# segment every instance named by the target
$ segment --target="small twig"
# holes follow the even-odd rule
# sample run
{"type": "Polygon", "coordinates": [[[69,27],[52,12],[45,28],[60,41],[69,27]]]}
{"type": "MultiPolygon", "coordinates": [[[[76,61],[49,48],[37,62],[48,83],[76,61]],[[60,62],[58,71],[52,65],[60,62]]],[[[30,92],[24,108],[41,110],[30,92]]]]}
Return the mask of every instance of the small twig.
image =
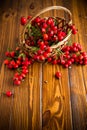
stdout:
{"type": "Polygon", "coordinates": [[[44,80],[44,83],[48,83],[48,81],[46,80],[44,80]]]}

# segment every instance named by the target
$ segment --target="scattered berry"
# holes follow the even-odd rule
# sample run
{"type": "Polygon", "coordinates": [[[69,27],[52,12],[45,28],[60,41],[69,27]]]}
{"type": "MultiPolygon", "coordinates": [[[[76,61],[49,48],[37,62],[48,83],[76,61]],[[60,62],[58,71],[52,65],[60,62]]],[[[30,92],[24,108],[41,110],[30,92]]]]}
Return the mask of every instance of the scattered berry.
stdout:
{"type": "Polygon", "coordinates": [[[61,78],[61,72],[56,72],[55,76],[57,77],[55,78],[59,78],[57,79],[61,78]]]}
{"type": "Polygon", "coordinates": [[[21,25],[25,25],[27,23],[27,19],[25,17],[21,17],[21,25]]]}

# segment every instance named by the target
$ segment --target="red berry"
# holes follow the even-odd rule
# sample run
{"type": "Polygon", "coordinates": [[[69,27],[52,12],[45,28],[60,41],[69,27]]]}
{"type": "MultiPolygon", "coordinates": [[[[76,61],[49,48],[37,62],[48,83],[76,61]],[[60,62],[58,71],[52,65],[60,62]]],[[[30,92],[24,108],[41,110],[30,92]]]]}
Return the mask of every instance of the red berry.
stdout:
{"type": "Polygon", "coordinates": [[[73,29],[72,32],[72,34],[76,34],[77,33],[77,29],[73,29]]]}
{"type": "Polygon", "coordinates": [[[51,18],[50,17],[47,21],[47,24],[50,25],[53,23],[53,19],[51,18]]]}
{"type": "Polygon", "coordinates": [[[48,52],[44,52],[43,55],[46,59],[48,56],[48,52]]]}
{"type": "Polygon", "coordinates": [[[70,60],[67,61],[68,66],[70,66],[72,63],[72,61],[70,60]]]}
{"type": "Polygon", "coordinates": [[[47,28],[47,24],[46,23],[42,23],[44,24],[42,25],[45,30],[47,28]]]}
{"type": "Polygon", "coordinates": [[[8,58],[10,56],[10,52],[7,51],[5,54],[8,58]]]}
{"type": "Polygon", "coordinates": [[[9,69],[12,69],[13,67],[14,66],[9,63],[8,65],[7,65],[9,69]]]}
{"type": "Polygon", "coordinates": [[[77,28],[75,26],[74,24],[72,25],[70,25],[70,27],[72,30],[77,28]]]}
{"type": "Polygon", "coordinates": [[[21,25],[25,25],[27,21],[28,20],[24,17],[21,17],[21,25]]]}
{"type": "Polygon", "coordinates": [[[23,78],[22,74],[21,76],[20,74],[18,77],[18,81],[19,79],[21,81],[23,78]]]}
{"type": "Polygon", "coordinates": [[[73,42],[73,47],[77,47],[78,44],[75,42],[74,44],[73,42]]]}
{"type": "Polygon", "coordinates": [[[58,38],[55,34],[53,37],[53,41],[58,41],[58,38]]]}
{"type": "Polygon", "coordinates": [[[40,46],[40,49],[43,50],[45,50],[43,49],[47,46],[44,44],[40,46]]]}
{"type": "Polygon", "coordinates": [[[13,51],[11,52],[10,53],[11,57],[14,58],[15,54],[15,52],[13,51]]]}
{"type": "Polygon", "coordinates": [[[21,81],[19,80],[14,80],[14,84],[16,85],[20,85],[21,83],[21,81]]]}
{"type": "Polygon", "coordinates": [[[77,47],[80,52],[82,50],[82,46],[79,44],[77,44],[77,47]]]}
{"type": "Polygon", "coordinates": [[[52,60],[52,58],[50,57],[46,60],[49,62],[53,61],[52,60]]]}
{"type": "Polygon", "coordinates": [[[48,39],[48,34],[44,33],[46,34],[43,34],[43,38],[46,42],[48,39]]]}
{"type": "Polygon", "coordinates": [[[57,60],[53,60],[52,63],[53,64],[57,64],[57,60]]]}
{"type": "Polygon", "coordinates": [[[42,50],[39,49],[37,52],[38,54],[42,54],[43,53],[42,50]]]}
{"type": "Polygon", "coordinates": [[[21,65],[21,61],[19,60],[16,61],[16,62],[18,66],[21,65]]]}
{"type": "Polygon", "coordinates": [[[24,78],[27,76],[23,73],[21,73],[21,76],[24,78]]]}
{"type": "Polygon", "coordinates": [[[13,59],[11,62],[10,60],[10,64],[14,67],[16,63],[15,62],[13,59]]]}
{"type": "Polygon", "coordinates": [[[43,28],[41,29],[42,33],[45,33],[47,31],[45,30],[47,29],[43,28]]]}
{"type": "Polygon", "coordinates": [[[51,30],[48,35],[51,37],[54,35],[54,31],[51,30]]]}
{"type": "Polygon", "coordinates": [[[4,59],[4,64],[7,65],[9,64],[9,60],[7,58],[5,61],[4,59]]]}
{"type": "Polygon", "coordinates": [[[45,57],[42,55],[40,55],[40,60],[43,61],[45,60],[45,57]]]}
{"type": "Polygon", "coordinates": [[[39,46],[44,45],[44,42],[43,41],[39,41],[37,42],[39,46]]]}
{"type": "Polygon", "coordinates": [[[6,94],[7,97],[11,97],[13,95],[11,91],[7,91],[6,94]]]}
{"type": "Polygon", "coordinates": [[[47,46],[49,44],[48,41],[46,41],[43,43],[47,46]]]}
{"type": "Polygon", "coordinates": [[[27,74],[28,73],[28,69],[24,69],[23,68],[22,73],[27,74]]]}
{"type": "Polygon", "coordinates": [[[55,76],[57,76],[55,77],[59,79],[61,76],[61,72],[56,72],[55,76]]]}
{"type": "Polygon", "coordinates": [[[35,22],[38,23],[42,20],[41,19],[39,16],[35,18],[35,22]]]}
{"type": "Polygon", "coordinates": [[[52,51],[52,48],[51,47],[47,47],[46,51],[49,53],[53,52],[52,51]]]}
{"type": "Polygon", "coordinates": [[[62,66],[63,65],[65,64],[65,60],[62,59],[61,62],[62,66]]]}
{"type": "Polygon", "coordinates": [[[33,17],[30,15],[26,18],[29,20],[33,17]]]}
{"type": "Polygon", "coordinates": [[[64,66],[66,68],[70,67],[69,66],[68,63],[65,63],[64,66]]]}
{"type": "Polygon", "coordinates": [[[87,65],[87,60],[84,60],[84,65],[87,65]]]}
{"type": "Polygon", "coordinates": [[[15,64],[14,67],[15,69],[18,68],[18,64],[15,64]]]}

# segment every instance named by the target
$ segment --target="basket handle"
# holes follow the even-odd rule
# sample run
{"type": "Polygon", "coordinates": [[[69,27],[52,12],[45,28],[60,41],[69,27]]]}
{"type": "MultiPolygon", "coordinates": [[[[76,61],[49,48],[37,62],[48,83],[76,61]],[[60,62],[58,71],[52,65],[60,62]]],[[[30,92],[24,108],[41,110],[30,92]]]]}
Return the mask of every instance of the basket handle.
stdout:
{"type": "Polygon", "coordinates": [[[70,24],[72,23],[72,15],[70,11],[70,10],[67,9],[67,8],[60,6],[50,6],[48,7],[43,9],[32,18],[31,19],[29,22],[30,24],[32,20],[33,20],[38,16],[46,12],[52,10],[56,10],[54,9],[59,10],[63,10],[67,12],[68,12],[68,13],[70,17],[69,25],[70,24]]]}

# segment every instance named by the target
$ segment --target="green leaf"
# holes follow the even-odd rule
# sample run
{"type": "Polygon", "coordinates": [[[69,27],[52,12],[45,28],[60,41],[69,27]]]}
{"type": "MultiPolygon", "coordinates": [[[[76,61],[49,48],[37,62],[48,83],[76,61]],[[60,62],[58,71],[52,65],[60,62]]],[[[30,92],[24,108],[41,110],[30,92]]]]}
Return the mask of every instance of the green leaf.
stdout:
{"type": "Polygon", "coordinates": [[[21,56],[24,60],[26,57],[26,55],[24,53],[20,53],[19,56],[20,58],[21,56]]]}
{"type": "Polygon", "coordinates": [[[40,49],[37,47],[33,47],[30,49],[34,52],[35,52],[40,49]]]}

